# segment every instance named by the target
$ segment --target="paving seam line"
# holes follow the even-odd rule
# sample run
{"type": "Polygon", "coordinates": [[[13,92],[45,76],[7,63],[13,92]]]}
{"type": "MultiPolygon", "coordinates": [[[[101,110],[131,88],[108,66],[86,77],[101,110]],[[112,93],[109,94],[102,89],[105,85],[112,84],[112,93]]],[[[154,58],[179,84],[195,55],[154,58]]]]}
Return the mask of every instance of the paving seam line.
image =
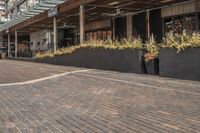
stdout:
{"type": "Polygon", "coordinates": [[[164,87],[161,87],[150,85],[145,84],[141,83],[131,82],[123,80],[112,78],[105,77],[92,75],[88,74],[75,74],[78,75],[88,77],[102,79],[111,80],[109,81],[119,82],[127,84],[137,85],[140,86],[153,88],[161,90],[173,91],[178,92],[185,93],[189,94],[196,95],[200,96],[200,93],[191,92],[187,91],[178,90],[164,87]]]}
{"type": "Polygon", "coordinates": [[[91,70],[92,69],[82,69],[84,70],[79,70],[68,72],[63,73],[54,75],[52,76],[45,77],[41,78],[28,81],[22,82],[12,83],[4,84],[0,84],[0,87],[12,86],[23,85],[31,84],[40,82],[45,81],[47,80],[56,78],[64,76],[71,74],[79,73],[83,72],[87,72],[91,70]]]}

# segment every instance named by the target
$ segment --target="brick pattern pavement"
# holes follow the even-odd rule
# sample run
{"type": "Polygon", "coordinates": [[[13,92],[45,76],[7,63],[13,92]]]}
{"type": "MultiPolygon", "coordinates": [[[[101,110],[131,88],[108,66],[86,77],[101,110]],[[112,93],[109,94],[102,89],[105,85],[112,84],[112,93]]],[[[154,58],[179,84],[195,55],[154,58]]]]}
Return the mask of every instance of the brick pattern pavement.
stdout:
{"type": "Polygon", "coordinates": [[[22,82],[36,79],[62,73],[68,71],[73,71],[81,68],[70,67],[58,66],[54,65],[44,64],[35,63],[19,61],[9,60],[0,60],[0,84],[11,83],[22,82]]]}
{"type": "Polygon", "coordinates": [[[200,82],[184,81],[161,78],[143,75],[130,74],[113,72],[96,70],[91,70],[91,71],[67,75],[66,76],[48,80],[34,84],[15,86],[0,87],[0,133],[73,133],[199,133],[200,129],[200,82]]]}

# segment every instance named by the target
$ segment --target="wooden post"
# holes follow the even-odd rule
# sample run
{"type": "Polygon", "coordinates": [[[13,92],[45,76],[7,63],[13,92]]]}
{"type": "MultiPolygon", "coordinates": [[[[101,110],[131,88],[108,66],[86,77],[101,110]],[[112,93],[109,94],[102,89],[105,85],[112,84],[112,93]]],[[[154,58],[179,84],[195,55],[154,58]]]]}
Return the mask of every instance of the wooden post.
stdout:
{"type": "Polygon", "coordinates": [[[151,39],[150,38],[150,14],[148,9],[146,12],[146,30],[147,40],[151,39]]]}
{"type": "Polygon", "coordinates": [[[80,43],[84,43],[85,41],[85,12],[84,5],[80,5],[80,43]]]}
{"type": "Polygon", "coordinates": [[[127,39],[132,38],[132,32],[133,34],[132,29],[133,25],[132,24],[132,15],[127,15],[127,38],[129,38],[127,39]]]}
{"type": "Polygon", "coordinates": [[[3,47],[3,35],[1,35],[1,38],[0,47],[3,47]]]}
{"type": "Polygon", "coordinates": [[[112,18],[112,40],[115,40],[116,39],[115,34],[115,18],[112,18]]]}
{"type": "Polygon", "coordinates": [[[53,23],[54,35],[54,52],[56,52],[58,45],[58,37],[57,24],[57,20],[56,15],[53,19],[53,23]]]}
{"type": "Polygon", "coordinates": [[[10,33],[8,33],[8,57],[10,57],[10,33]]]}
{"type": "Polygon", "coordinates": [[[15,58],[17,58],[17,54],[18,48],[17,50],[18,43],[18,39],[17,30],[15,30],[15,58]]]}

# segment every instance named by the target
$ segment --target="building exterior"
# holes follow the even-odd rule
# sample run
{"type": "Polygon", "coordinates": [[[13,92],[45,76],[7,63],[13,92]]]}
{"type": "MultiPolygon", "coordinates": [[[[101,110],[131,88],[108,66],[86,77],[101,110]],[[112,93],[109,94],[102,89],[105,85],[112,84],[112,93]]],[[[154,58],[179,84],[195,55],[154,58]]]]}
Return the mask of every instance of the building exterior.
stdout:
{"type": "Polygon", "coordinates": [[[4,21],[5,19],[5,1],[4,0],[0,0],[0,21],[4,21]]]}
{"type": "Polygon", "coordinates": [[[59,48],[83,42],[88,40],[103,39],[112,39],[114,40],[124,38],[139,36],[144,40],[147,40],[153,33],[157,41],[161,41],[164,36],[169,32],[180,33],[184,30],[190,34],[195,31],[200,31],[200,0],[133,0],[129,1],[119,0],[118,1],[114,0],[6,0],[6,17],[8,21],[7,23],[0,26],[1,37],[9,43],[7,44],[9,56],[27,56],[32,57],[34,53],[38,51],[55,50],[59,48]],[[24,54],[25,50],[28,54],[24,54]]]}
{"type": "MultiPolygon", "coordinates": [[[[5,15],[5,1],[4,0],[0,0],[0,24],[3,24],[6,19],[4,18],[6,18],[5,15]]],[[[3,38],[0,38],[0,47],[1,49],[4,45],[3,44],[3,38]]],[[[6,44],[5,43],[5,45],[6,45],[6,44]]]]}

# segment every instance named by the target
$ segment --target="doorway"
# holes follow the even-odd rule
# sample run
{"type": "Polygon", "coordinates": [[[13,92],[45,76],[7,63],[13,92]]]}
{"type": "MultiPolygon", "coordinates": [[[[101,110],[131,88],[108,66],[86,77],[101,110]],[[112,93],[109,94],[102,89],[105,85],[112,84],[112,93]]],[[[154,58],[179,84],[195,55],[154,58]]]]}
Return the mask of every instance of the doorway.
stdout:
{"type": "Polygon", "coordinates": [[[122,39],[127,37],[127,26],[126,21],[127,23],[126,17],[117,17],[119,18],[115,18],[115,26],[114,24],[115,32],[115,39],[118,40],[122,39]]]}

